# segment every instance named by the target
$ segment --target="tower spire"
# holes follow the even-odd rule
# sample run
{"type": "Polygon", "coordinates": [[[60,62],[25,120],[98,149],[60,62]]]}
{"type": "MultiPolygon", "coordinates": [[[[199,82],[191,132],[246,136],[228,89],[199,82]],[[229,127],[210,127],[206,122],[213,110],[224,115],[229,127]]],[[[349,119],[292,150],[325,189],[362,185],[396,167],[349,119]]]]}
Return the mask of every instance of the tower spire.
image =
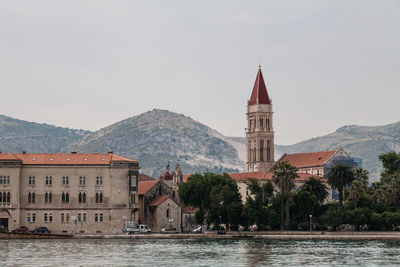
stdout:
{"type": "Polygon", "coordinates": [[[252,93],[249,101],[249,105],[262,104],[271,104],[271,101],[268,95],[267,89],[264,81],[261,69],[261,65],[259,65],[259,67],[255,82],[254,84],[252,93]]]}

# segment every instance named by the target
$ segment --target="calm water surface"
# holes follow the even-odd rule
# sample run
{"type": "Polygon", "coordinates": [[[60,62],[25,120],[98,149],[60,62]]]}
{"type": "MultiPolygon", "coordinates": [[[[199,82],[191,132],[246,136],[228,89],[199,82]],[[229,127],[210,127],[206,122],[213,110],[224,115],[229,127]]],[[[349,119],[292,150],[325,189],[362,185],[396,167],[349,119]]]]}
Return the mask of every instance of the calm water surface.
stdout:
{"type": "Polygon", "coordinates": [[[391,266],[400,266],[400,241],[281,241],[259,240],[169,240],[163,239],[161,240],[0,240],[0,266],[137,266],[280,266],[284,265],[289,266],[380,266],[384,265],[391,266]]]}

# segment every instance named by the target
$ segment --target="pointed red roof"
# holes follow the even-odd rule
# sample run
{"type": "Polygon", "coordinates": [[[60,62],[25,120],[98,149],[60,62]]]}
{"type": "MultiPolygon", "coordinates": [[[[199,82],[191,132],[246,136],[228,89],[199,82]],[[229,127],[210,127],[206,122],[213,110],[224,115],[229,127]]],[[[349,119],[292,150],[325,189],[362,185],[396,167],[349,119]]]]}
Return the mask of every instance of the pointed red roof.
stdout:
{"type": "Polygon", "coordinates": [[[259,66],[259,68],[255,82],[251,96],[251,97],[248,104],[250,105],[261,104],[271,104],[270,98],[269,98],[261,70],[261,66],[259,66]]]}

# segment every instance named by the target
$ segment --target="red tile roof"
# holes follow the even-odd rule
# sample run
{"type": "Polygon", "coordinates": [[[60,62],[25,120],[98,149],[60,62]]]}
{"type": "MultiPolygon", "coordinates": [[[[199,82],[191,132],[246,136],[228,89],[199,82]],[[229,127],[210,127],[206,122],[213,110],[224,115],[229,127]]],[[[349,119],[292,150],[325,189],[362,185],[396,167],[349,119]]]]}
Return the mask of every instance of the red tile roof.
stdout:
{"type": "Polygon", "coordinates": [[[126,158],[113,154],[101,154],[95,153],[89,154],[67,153],[55,153],[51,154],[45,153],[17,153],[12,155],[16,158],[22,160],[22,164],[27,165],[108,165],[112,162],[136,162],[138,161],[126,158]]]}
{"type": "Polygon", "coordinates": [[[139,182],[146,181],[152,181],[156,180],[154,178],[144,174],[139,174],[139,182]]]}
{"type": "Polygon", "coordinates": [[[196,208],[192,206],[187,206],[183,208],[183,213],[192,214],[196,213],[199,209],[200,208],[196,208]]]}
{"type": "Polygon", "coordinates": [[[149,206],[153,206],[153,207],[157,206],[161,204],[170,197],[167,195],[162,195],[156,199],[149,204],[149,206]]]}
{"type": "Polygon", "coordinates": [[[249,105],[262,104],[271,104],[271,101],[268,95],[267,91],[261,70],[261,66],[260,65],[257,75],[253,89],[250,99],[248,103],[249,105]]]}
{"type": "Polygon", "coordinates": [[[284,162],[288,163],[298,168],[305,167],[317,166],[321,166],[338,151],[335,150],[333,151],[326,151],[318,152],[304,153],[290,154],[286,154],[282,156],[278,163],[283,161],[284,162]]]}
{"type": "Polygon", "coordinates": [[[145,181],[139,182],[138,187],[138,194],[141,195],[145,194],[146,193],[160,181],[158,180],[155,180],[151,181],[145,181]]]}
{"type": "MultiPolygon", "coordinates": [[[[272,180],[273,176],[273,172],[244,172],[242,173],[229,173],[228,175],[234,180],[238,182],[242,181],[246,181],[247,179],[252,178],[259,180],[272,180]]],[[[299,177],[296,178],[295,181],[302,181],[306,180],[310,177],[313,176],[312,174],[298,173],[299,177]]]]}
{"type": "Polygon", "coordinates": [[[19,159],[14,155],[10,153],[1,153],[0,151],[0,160],[13,160],[20,161],[20,159],[19,159]]]}

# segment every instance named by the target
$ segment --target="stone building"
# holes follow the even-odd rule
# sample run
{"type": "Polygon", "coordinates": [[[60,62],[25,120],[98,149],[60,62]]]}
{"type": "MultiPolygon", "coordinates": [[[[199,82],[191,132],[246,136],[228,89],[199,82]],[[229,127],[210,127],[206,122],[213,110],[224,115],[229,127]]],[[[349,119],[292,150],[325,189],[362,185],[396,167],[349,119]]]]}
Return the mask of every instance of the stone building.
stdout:
{"type": "Polygon", "coordinates": [[[248,125],[246,129],[246,168],[248,172],[263,172],[270,171],[274,163],[274,141],[273,120],[272,101],[269,97],[265,84],[261,70],[261,65],[259,68],[250,99],[247,105],[247,121],[248,125]]]}
{"type": "Polygon", "coordinates": [[[341,148],[337,150],[302,153],[284,154],[276,163],[285,162],[290,164],[298,168],[299,173],[311,174],[314,176],[326,178],[326,175],[330,167],[339,162],[351,167],[361,166],[361,159],[350,157],[348,153],[341,148]]]}
{"type": "Polygon", "coordinates": [[[91,233],[110,233],[113,228],[122,229],[124,220],[136,220],[138,209],[138,176],[139,162],[116,155],[111,152],[107,154],[80,154],[73,152],[69,154],[30,154],[24,153],[18,154],[0,153],[0,190],[2,197],[0,203],[0,223],[11,230],[23,225],[31,229],[40,226],[45,226],[55,233],[74,233],[78,232],[91,233]]]}
{"type": "Polygon", "coordinates": [[[168,164],[158,180],[139,182],[139,214],[138,223],[146,224],[151,228],[153,232],[158,232],[165,228],[172,228],[179,232],[182,230],[182,209],[178,195],[178,184],[182,182],[183,176],[178,163],[173,173],[168,164]]]}

